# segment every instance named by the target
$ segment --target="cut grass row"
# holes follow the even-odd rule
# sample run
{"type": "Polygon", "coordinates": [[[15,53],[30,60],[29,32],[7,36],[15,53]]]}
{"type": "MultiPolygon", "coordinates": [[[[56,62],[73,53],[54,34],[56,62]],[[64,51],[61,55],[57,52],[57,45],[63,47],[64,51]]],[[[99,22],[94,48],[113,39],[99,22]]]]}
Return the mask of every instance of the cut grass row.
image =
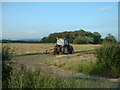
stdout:
{"type": "Polygon", "coordinates": [[[25,54],[13,55],[14,57],[23,56],[34,55],[38,55],[43,54],[45,53],[28,53],[26,54],[25,54]]]}
{"type": "Polygon", "coordinates": [[[94,51],[96,50],[94,49],[91,49],[87,50],[75,51],[75,53],[87,52],[94,51]]]}

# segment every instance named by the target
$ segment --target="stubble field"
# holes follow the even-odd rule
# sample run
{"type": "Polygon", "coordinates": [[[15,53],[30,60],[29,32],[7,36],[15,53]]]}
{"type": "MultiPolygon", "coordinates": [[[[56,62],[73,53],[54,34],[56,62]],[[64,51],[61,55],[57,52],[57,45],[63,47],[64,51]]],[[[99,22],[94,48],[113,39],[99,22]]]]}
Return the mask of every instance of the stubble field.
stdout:
{"type": "MultiPolygon", "coordinates": [[[[11,48],[15,48],[15,54],[19,54],[20,56],[20,54],[35,53],[40,53],[44,52],[46,48],[50,51],[51,48],[52,50],[55,44],[51,43],[53,44],[46,43],[42,43],[38,44],[39,43],[34,44],[30,43],[31,44],[27,43],[11,43],[10,46],[11,48]]],[[[78,51],[89,50],[95,49],[96,47],[100,47],[100,45],[85,44],[77,45],[79,44],[74,45],[76,44],[72,44],[72,45],[74,49],[74,51],[78,51]]]]}

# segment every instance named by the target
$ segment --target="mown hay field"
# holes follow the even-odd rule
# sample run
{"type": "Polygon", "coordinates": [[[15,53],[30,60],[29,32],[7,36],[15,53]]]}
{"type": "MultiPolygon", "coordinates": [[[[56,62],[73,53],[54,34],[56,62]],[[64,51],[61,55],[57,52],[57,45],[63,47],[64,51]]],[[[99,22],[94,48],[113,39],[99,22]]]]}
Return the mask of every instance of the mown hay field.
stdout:
{"type": "MultiPolygon", "coordinates": [[[[13,48],[15,47],[15,54],[20,54],[35,53],[40,53],[44,52],[47,47],[48,50],[53,49],[53,48],[55,44],[56,43],[10,43],[10,47],[13,48]]],[[[101,46],[99,45],[85,44],[72,44],[72,45],[74,49],[74,51],[78,51],[87,50],[96,49],[94,48],[101,46]]]]}

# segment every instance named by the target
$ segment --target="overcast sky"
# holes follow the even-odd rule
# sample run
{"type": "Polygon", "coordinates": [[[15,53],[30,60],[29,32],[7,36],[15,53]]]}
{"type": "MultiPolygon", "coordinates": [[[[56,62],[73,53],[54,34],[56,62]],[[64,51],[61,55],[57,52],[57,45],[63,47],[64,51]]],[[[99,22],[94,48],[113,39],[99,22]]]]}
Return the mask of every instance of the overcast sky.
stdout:
{"type": "Polygon", "coordinates": [[[41,38],[45,36],[49,35],[49,33],[59,32],[68,31],[72,31],[76,30],[83,29],[87,31],[94,32],[99,32],[104,38],[109,32],[117,38],[118,36],[118,3],[116,2],[15,2],[3,2],[2,6],[2,10],[3,18],[2,16],[3,22],[3,38],[10,39],[24,39],[41,38]]]}

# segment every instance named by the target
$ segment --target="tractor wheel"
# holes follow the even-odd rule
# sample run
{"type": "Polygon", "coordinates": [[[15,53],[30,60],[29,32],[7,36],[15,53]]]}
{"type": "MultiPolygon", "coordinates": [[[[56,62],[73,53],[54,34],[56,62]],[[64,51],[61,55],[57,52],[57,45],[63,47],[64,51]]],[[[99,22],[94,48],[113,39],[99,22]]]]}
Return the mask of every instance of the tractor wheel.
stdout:
{"type": "Polygon", "coordinates": [[[64,47],[61,47],[61,53],[65,54],[64,53],[64,47]]]}
{"type": "Polygon", "coordinates": [[[66,47],[64,47],[63,53],[66,54],[68,53],[68,48],[66,47]]]}
{"type": "Polygon", "coordinates": [[[74,53],[74,50],[72,46],[70,46],[69,49],[69,53],[72,54],[74,53]]]}

